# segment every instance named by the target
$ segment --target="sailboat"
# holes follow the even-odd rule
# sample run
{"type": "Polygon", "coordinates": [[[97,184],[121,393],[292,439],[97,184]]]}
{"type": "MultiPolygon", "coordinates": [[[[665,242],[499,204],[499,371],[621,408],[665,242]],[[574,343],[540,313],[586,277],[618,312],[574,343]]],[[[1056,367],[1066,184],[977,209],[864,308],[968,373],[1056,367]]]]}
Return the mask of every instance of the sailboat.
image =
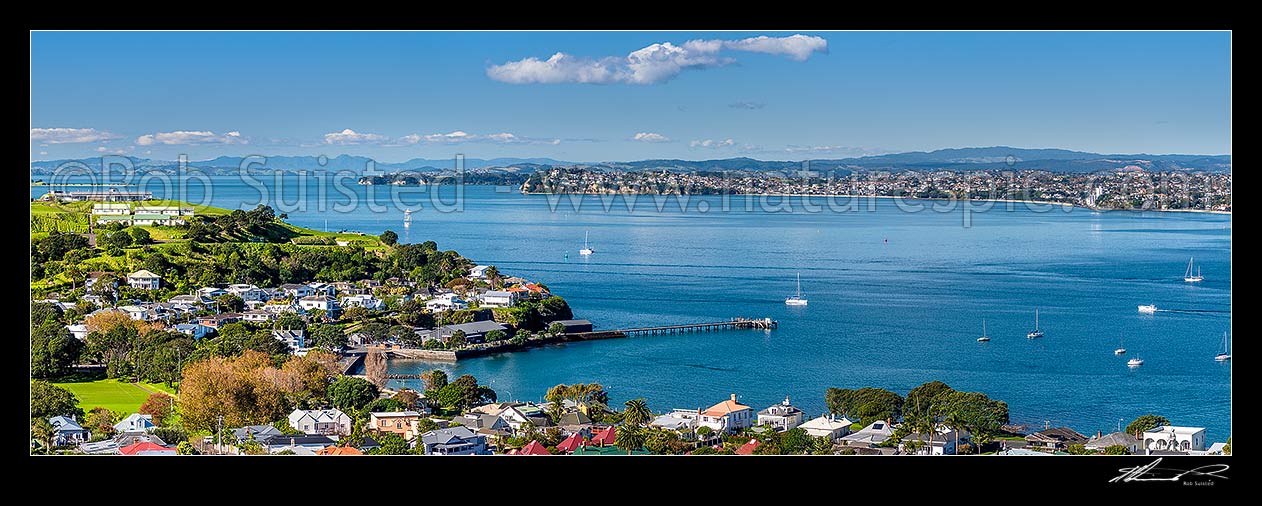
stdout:
{"type": "Polygon", "coordinates": [[[1127,365],[1128,367],[1135,368],[1143,365],[1144,361],[1142,358],[1136,357],[1128,360],[1127,365]]]}
{"type": "Polygon", "coordinates": [[[1123,345],[1123,341],[1121,336],[1119,336],[1119,347],[1113,351],[1115,355],[1124,355],[1127,351],[1123,345]]]}
{"type": "Polygon", "coordinates": [[[1215,360],[1219,362],[1223,362],[1231,360],[1231,355],[1228,350],[1228,339],[1227,334],[1228,333],[1224,332],[1223,343],[1223,347],[1221,352],[1215,356],[1215,360]]]}
{"type": "Polygon", "coordinates": [[[1203,277],[1200,272],[1200,268],[1201,267],[1197,266],[1195,275],[1192,274],[1193,264],[1193,258],[1190,257],[1188,266],[1185,272],[1184,279],[1185,282],[1199,282],[1203,280],[1203,277]]]}
{"type": "Polygon", "coordinates": [[[1027,334],[1027,338],[1031,339],[1040,338],[1044,336],[1044,332],[1039,329],[1038,316],[1038,311],[1036,308],[1036,328],[1032,331],[1027,334]]]}
{"type": "Polygon", "coordinates": [[[593,254],[594,250],[591,249],[588,244],[588,233],[589,232],[585,231],[585,236],[584,247],[579,251],[580,255],[584,255],[585,256],[593,254]]]}
{"type": "Polygon", "coordinates": [[[403,225],[405,228],[410,226],[412,220],[411,215],[411,209],[405,209],[403,216],[403,225]]]}
{"type": "Polygon", "coordinates": [[[978,337],[977,340],[979,342],[988,342],[992,339],[988,335],[986,328],[986,323],[983,319],[983,332],[982,336],[978,337]]]}
{"type": "Polygon", "coordinates": [[[796,294],[790,296],[785,299],[785,304],[791,306],[804,306],[808,305],[808,300],[802,296],[800,284],[800,273],[797,274],[797,289],[796,294]]]}

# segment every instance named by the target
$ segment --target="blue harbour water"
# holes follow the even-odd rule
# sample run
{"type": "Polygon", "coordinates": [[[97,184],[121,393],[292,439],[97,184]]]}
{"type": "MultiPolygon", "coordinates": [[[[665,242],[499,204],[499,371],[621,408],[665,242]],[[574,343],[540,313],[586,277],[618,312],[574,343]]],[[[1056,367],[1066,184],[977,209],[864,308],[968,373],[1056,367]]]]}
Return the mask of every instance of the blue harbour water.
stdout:
{"type": "MultiPolygon", "coordinates": [[[[1213,361],[1231,321],[1231,216],[1193,213],[1103,212],[1055,207],[1043,212],[1001,204],[977,213],[952,212],[910,211],[887,199],[865,200],[857,211],[806,212],[801,198],[732,198],[725,212],[722,197],[690,197],[683,212],[673,198],[659,211],[652,197],[641,197],[630,212],[620,199],[606,212],[597,197],[586,197],[577,211],[568,197],[527,196],[507,188],[465,187],[460,212],[437,212],[428,189],[347,186],[347,195],[326,186],[331,201],[321,211],[316,184],[299,189],[285,181],[278,206],[294,223],[319,229],[399,232],[404,241],[433,240],[476,261],[545,284],[568,300],[576,315],[605,329],[720,320],[736,316],[774,318],[780,327],[770,332],[748,330],[653,336],[562,345],[447,364],[395,360],[391,370],[406,373],[437,367],[453,375],[468,373],[491,385],[503,398],[536,400],[557,383],[598,382],[606,386],[613,402],[645,396],[654,410],[707,406],[736,392],[742,402],[761,408],[787,397],[812,415],[823,412],[826,387],[883,387],[902,393],[923,382],[942,379],[956,389],[978,391],[1008,402],[1014,424],[1069,426],[1083,433],[1108,432],[1146,412],[1164,414],[1176,424],[1208,427],[1211,441],[1226,440],[1231,426],[1231,364],[1213,361]],[[403,195],[404,204],[373,213],[363,201],[366,193],[403,195]],[[1195,256],[1206,281],[1192,285],[1181,280],[1189,256],[1195,256]],[[785,306],[799,272],[809,307],[785,306]],[[1028,340],[1037,307],[1046,338],[1028,340]],[[595,256],[579,257],[584,231],[589,231],[595,256]],[[359,203],[349,212],[331,211],[332,203],[346,204],[354,194],[359,203]],[[1154,315],[1139,315],[1136,305],[1152,303],[1162,310],[1154,315]],[[403,207],[414,209],[411,227],[402,227],[403,207]],[[978,344],[984,318],[993,341],[978,344]],[[1143,367],[1127,368],[1128,357],[1143,357],[1143,367]],[[1113,355],[1121,338],[1129,354],[1113,355]]],[[[260,202],[260,190],[235,178],[214,178],[209,205],[247,209],[260,202]]],[[[277,206],[276,183],[267,179],[267,203],[277,206]]],[[[451,204],[456,189],[446,186],[438,195],[451,204]]],[[[193,187],[185,199],[202,200],[203,191],[193,187]]]]}

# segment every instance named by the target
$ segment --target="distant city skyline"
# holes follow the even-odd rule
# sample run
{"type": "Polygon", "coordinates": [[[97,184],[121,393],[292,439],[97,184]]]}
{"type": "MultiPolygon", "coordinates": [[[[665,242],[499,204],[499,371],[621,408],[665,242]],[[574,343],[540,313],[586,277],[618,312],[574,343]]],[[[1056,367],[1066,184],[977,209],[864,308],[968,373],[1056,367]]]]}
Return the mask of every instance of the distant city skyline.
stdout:
{"type": "Polygon", "coordinates": [[[360,155],[390,162],[464,154],[470,158],[537,157],[590,162],[674,158],[696,160],[747,156],[767,160],[836,158],[960,147],[1004,146],[1067,149],[1112,154],[1231,154],[1231,34],[1227,32],[183,32],[32,32],[31,37],[31,161],[116,154],[159,159],[207,159],[223,155],[360,155]]]}

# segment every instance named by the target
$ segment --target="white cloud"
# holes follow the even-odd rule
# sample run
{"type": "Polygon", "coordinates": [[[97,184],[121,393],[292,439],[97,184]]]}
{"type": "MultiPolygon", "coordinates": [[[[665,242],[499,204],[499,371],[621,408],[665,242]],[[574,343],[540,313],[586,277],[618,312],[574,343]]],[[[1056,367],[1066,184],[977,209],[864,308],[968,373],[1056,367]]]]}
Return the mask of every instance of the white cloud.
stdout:
{"type": "Polygon", "coordinates": [[[696,140],[691,141],[689,145],[694,148],[708,148],[715,149],[729,147],[734,145],[733,139],[729,138],[721,141],[712,139],[696,140]]]}
{"type": "Polygon", "coordinates": [[[334,145],[368,144],[383,143],[389,139],[385,136],[371,133],[359,133],[349,128],[339,132],[324,134],[324,144],[334,145]]]}
{"type": "Polygon", "coordinates": [[[728,65],[734,63],[735,59],[718,55],[723,49],[788,56],[792,60],[805,61],[812,53],[827,51],[827,41],[816,36],[794,35],[780,38],[763,36],[737,40],[694,40],[678,45],[667,42],[652,44],[623,56],[610,56],[598,58],[588,58],[557,52],[546,60],[531,57],[490,66],[486,72],[491,79],[512,84],[546,84],[569,83],[604,84],[654,84],[664,82],[689,69],[701,69],[728,65]]]}
{"type": "Polygon", "coordinates": [[[37,141],[44,144],[85,143],[112,140],[121,137],[112,133],[91,128],[31,128],[30,133],[30,141],[37,141]]]}
{"type": "Polygon", "coordinates": [[[754,110],[758,109],[762,109],[767,104],[763,103],[744,101],[738,101],[740,102],[729,103],[728,108],[741,109],[754,110]]]}
{"type": "Polygon", "coordinates": [[[142,135],[136,139],[135,144],[145,146],[160,144],[165,145],[219,144],[248,144],[248,139],[244,138],[238,131],[231,131],[221,135],[210,131],[175,131],[142,135]]]}
{"type": "Polygon", "coordinates": [[[658,143],[663,142],[670,142],[671,139],[661,134],[650,132],[639,132],[634,135],[633,139],[637,141],[658,143]]]}
{"type": "Polygon", "coordinates": [[[96,148],[97,153],[98,152],[104,152],[109,151],[107,150],[109,149],[104,146],[100,146],[96,148]]]}
{"type": "Polygon", "coordinates": [[[48,152],[46,151],[40,151],[39,153],[41,156],[46,155],[48,155],[48,152]]]}
{"type": "Polygon", "coordinates": [[[412,134],[401,137],[396,141],[395,145],[410,145],[422,143],[435,144],[480,143],[523,144],[559,144],[561,139],[523,137],[509,132],[505,132],[483,135],[476,135],[461,131],[455,131],[444,134],[412,134]]]}
{"type": "Polygon", "coordinates": [[[800,145],[789,145],[783,149],[783,152],[795,154],[802,154],[833,155],[850,157],[875,155],[889,153],[890,151],[881,149],[873,148],[851,146],[831,145],[802,146],[800,145]]]}

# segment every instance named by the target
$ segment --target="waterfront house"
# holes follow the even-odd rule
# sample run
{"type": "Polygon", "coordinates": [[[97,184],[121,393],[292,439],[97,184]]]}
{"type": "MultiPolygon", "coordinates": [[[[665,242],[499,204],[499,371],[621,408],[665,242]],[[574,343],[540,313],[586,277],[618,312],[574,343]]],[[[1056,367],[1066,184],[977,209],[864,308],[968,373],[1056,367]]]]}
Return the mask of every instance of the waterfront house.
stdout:
{"type": "Polygon", "coordinates": [[[313,453],[337,442],[323,434],[289,435],[280,434],[270,436],[264,439],[257,439],[266,449],[269,454],[273,454],[288,450],[298,454],[313,455],[313,453]]]}
{"type": "Polygon", "coordinates": [[[1081,434],[1067,427],[1060,427],[1045,429],[1025,436],[1028,446],[1033,449],[1060,450],[1064,449],[1073,444],[1084,444],[1088,442],[1087,438],[1081,434]]]}
{"type": "Polygon", "coordinates": [[[274,320],[277,316],[275,313],[260,309],[244,311],[241,316],[244,321],[256,323],[266,323],[274,320]]]}
{"type": "Polygon", "coordinates": [[[133,225],[140,226],[151,226],[155,225],[170,226],[186,225],[185,219],[181,217],[163,214],[141,213],[137,212],[131,216],[133,225]]]}
{"type": "Polygon", "coordinates": [[[49,419],[49,424],[52,426],[54,435],[53,444],[60,446],[77,445],[88,441],[91,437],[90,432],[78,424],[73,418],[62,416],[56,416],[49,419]]]}
{"type": "Polygon", "coordinates": [[[696,427],[699,416],[699,410],[674,409],[672,412],[657,416],[649,425],[664,429],[676,431],[681,431],[696,427]]]}
{"type": "Polygon", "coordinates": [[[789,430],[801,425],[804,419],[804,412],[800,409],[791,405],[789,398],[786,396],[785,400],[781,403],[770,406],[758,412],[757,417],[757,424],[770,426],[781,432],[789,430]]]}
{"type": "Polygon", "coordinates": [[[222,288],[211,286],[200,288],[196,291],[197,295],[211,300],[213,304],[213,299],[229,293],[228,291],[222,288]]]}
{"type": "Polygon", "coordinates": [[[317,310],[324,310],[331,318],[335,318],[341,313],[341,308],[336,298],[323,294],[305,296],[299,299],[299,305],[306,311],[317,310]]]}
{"type": "Polygon", "coordinates": [[[961,442],[968,442],[968,432],[956,430],[938,423],[933,433],[923,435],[916,432],[912,432],[902,437],[899,448],[902,453],[924,455],[955,455],[957,451],[957,444],[961,442]],[[910,444],[915,443],[918,447],[913,449],[910,444]]]}
{"type": "Polygon", "coordinates": [[[192,337],[196,340],[204,337],[215,330],[207,326],[196,323],[182,323],[174,326],[173,329],[176,331],[192,337]]]}
{"type": "Polygon", "coordinates": [[[497,308],[512,307],[518,303],[519,296],[519,292],[500,291],[492,290],[484,293],[480,296],[481,302],[481,306],[486,307],[497,308]]]}
{"type": "Polygon", "coordinates": [[[161,281],[161,277],[147,270],[142,269],[127,275],[127,284],[133,288],[144,290],[156,290],[160,288],[161,281]]]}
{"type": "Polygon", "coordinates": [[[737,455],[752,455],[757,448],[763,444],[758,439],[750,439],[749,441],[738,448],[734,453],[737,455]]]}
{"type": "Polygon", "coordinates": [[[487,449],[486,439],[484,435],[476,434],[465,426],[456,426],[444,429],[440,429],[424,433],[416,440],[422,448],[425,455],[485,455],[490,453],[487,449]]]}
{"type": "Polygon", "coordinates": [[[89,332],[85,324],[73,324],[71,325],[66,325],[67,330],[72,334],[72,336],[80,340],[84,340],[89,332]]]}
{"type": "Polygon", "coordinates": [[[178,453],[176,449],[164,446],[151,442],[138,442],[131,445],[120,447],[117,452],[122,455],[137,456],[176,456],[178,453]]]}
{"type": "Polygon", "coordinates": [[[288,345],[291,351],[295,351],[306,348],[305,343],[305,330],[275,329],[272,332],[273,337],[283,342],[288,345]]]}
{"type": "Polygon", "coordinates": [[[277,289],[287,296],[295,299],[309,296],[314,294],[314,290],[309,285],[289,283],[287,284],[283,284],[277,289]]]}
{"type": "Polygon", "coordinates": [[[425,305],[426,309],[431,312],[436,312],[450,310],[459,310],[468,308],[468,303],[464,300],[452,293],[447,293],[435,297],[427,301],[425,305]]]}
{"type": "Polygon", "coordinates": [[[1102,452],[1107,448],[1111,446],[1121,446],[1125,448],[1129,454],[1133,454],[1138,453],[1139,445],[1139,440],[1133,435],[1120,431],[1104,435],[1098,431],[1096,436],[1093,437],[1084,445],[1087,449],[1102,452]]]}
{"type": "Polygon", "coordinates": [[[317,434],[324,435],[349,435],[351,431],[352,419],[339,409],[321,409],[317,410],[295,410],[287,417],[291,427],[306,434],[313,435],[317,434]]]}
{"type": "Polygon", "coordinates": [[[821,416],[805,422],[799,425],[809,435],[813,437],[826,437],[831,441],[835,441],[849,434],[850,428],[854,422],[844,417],[838,418],[834,415],[821,415],[821,416]]]}
{"type": "Polygon", "coordinates": [[[1204,451],[1206,447],[1206,429],[1199,427],[1182,427],[1165,425],[1144,431],[1142,435],[1142,446],[1146,454],[1156,451],[1172,451],[1186,453],[1192,451],[1204,451]]]}
{"type": "Polygon", "coordinates": [[[593,332],[593,325],[591,321],[582,319],[572,319],[570,320],[558,320],[548,323],[549,327],[556,324],[561,324],[564,328],[564,333],[569,334],[593,332]]]}
{"type": "Polygon", "coordinates": [[[229,293],[236,295],[246,302],[255,301],[266,301],[270,298],[268,292],[254,285],[248,284],[232,284],[225,290],[229,293]]]}
{"type": "Polygon", "coordinates": [[[156,427],[152,420],[152,415],[146,414],[133,413],[128,416],[113,426],[116,432],[124,434],[129,433],[146,433],[151,431],[156,427]]]}
{"type": "Polygon", "coordinates": [[[425,332],[427,335],[422,336],[426,339],[438,339],[445,343],[456,331],[463,331],[467,341],[475,343],[484,341],[485,334],[495,330],[498,330],[507,332],[508,327],[501,323],[489,320],[451,325],[445,325],[439,328],[426,331],[418,331],[418,333],[425,332]]]}
{"type": "Polygon", "coordinates": [[[486,270],[491,266],[481,265],[475,265],[470,271],[469,278],[478,279],[486,279],[486,270]]]}
{"type": "Polygon", "coordinates": [[[371,310],[383,309],[385,306],[384,302],[369,294],[360,294],[343,297],[341,303],[342,308],[361,307],[371,310]]]}
{"type": "Polygon", "coordinates": [[[590,445],[599,447],[610,446],[614,446],[616,439],[616,427],[610,426],[598,431],[591,439],[590,445]]]}
{"type": "Polygon", "coordinates": [[[871,447],[883,442],[893,436],[894,432],[894,427],[886,420],[877,420],[860,430],[845,436],[839,440],[844,444],[850,446],[867,447],[871,447]]]}
{"type": "Polygon", "coordinates": [[[133,211],[137,214],[158,214],[172,216],[177,216],[190,217],[195,215],[194,209],[190,207],[184,207],[173,205],[137,205],[133,211]]]}
{"type": "Polygon", "coordinates": [[[422,413],[409,410],[410,411],[392,412],[370,412],[369,428],[381,432],[388,432],[400,435],[405,439],[410,440],[416,436],[416,428],[422,413]]]}
{"type": "Polygon", "coordinates": [[[734,433],[753,425],[754,417],[754,412],[751,407],[738,403],[736,394],[731,394],[730,398],[711,407],[702,412],[699,422],[701,426],[709,426],[714,429],[723,432],[734,433]]]}

